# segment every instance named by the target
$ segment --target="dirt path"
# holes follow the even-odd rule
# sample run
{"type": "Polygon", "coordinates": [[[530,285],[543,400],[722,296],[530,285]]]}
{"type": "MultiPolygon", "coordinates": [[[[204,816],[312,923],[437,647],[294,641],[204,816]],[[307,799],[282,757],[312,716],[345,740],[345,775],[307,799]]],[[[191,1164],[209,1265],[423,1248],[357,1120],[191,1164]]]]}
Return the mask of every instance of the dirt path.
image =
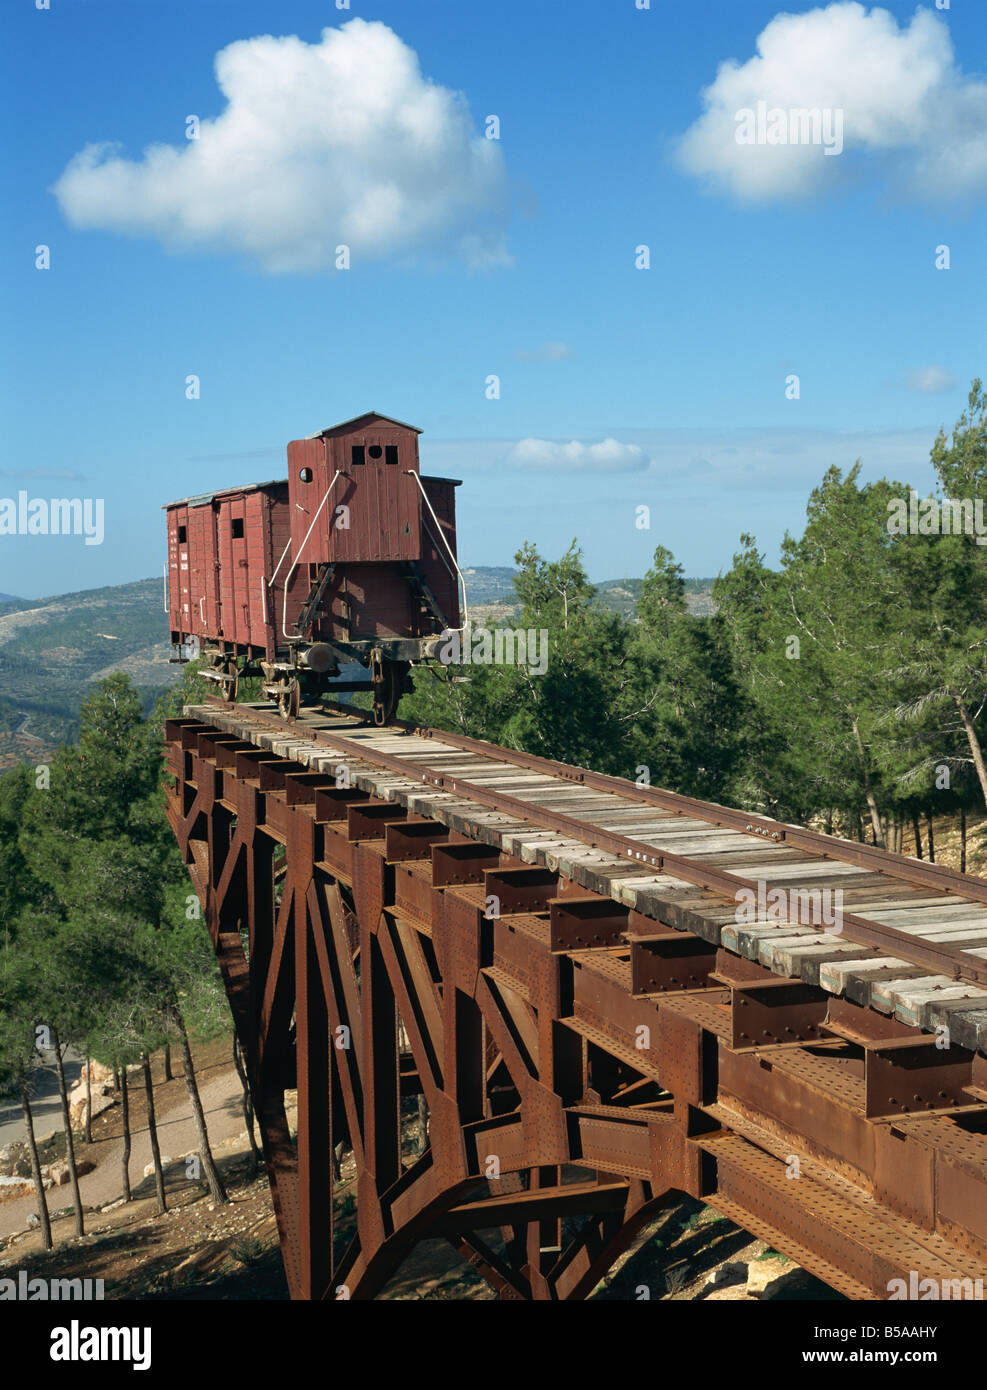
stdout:
{"type": "MultiPolygon", "coordinates": [[[[242,1090],[236,1072],[231,1067],[201,1087],[200,1091],[211,1147],[243,1131],[242,1090]]],[[[81,1200],[86,1207],[104,1206],[122,1196],[122,1139],[111,1139],[93,1146],[98,1168],[80,1179],[81,1200]]],[[[190,1101],[184,1089],[179,1101],[158,1115],[157,1131],[162,1159],[170,1158],[175,1164],[188,1153],[198,1151],[190,1101]]],[[[148,1126],[134,1119],[129,1176],[134,1190],[142,1184],[144,1167],[152,1161],[148,1126]]],[[[29,1213],[38,1210],[34,1195],[0,1204],[0,1237],[25,1229],[29,1213]]],[[[49,1209],[53,1211],[72,1204],[71,1187],[51,1188],[47,1193],[49,1209]]],[[[169,1187],[184,1177],[184,1165],[180,1164],[171,1171],[169,1187]]]]}
{"type": "MultiPolygon", "coordinates": [[[[40,1142],[56,1131],[62,1129],[62,1118],[57,1076],[54,1063],[54,1055],[50,1050],[42,1053],[44,1060],[34,1071],[31,1078],[31,1105],[36,1138],[40,1142]]],[[[26,1127],[19,1095],[0,1103],[0,1147],[26,1140],[26,1127]]],[[[66,1049],[64,1061],[66,1080],[70,1090],[80,1075],[83,1058],[71,1049],[66,1049]]]]}

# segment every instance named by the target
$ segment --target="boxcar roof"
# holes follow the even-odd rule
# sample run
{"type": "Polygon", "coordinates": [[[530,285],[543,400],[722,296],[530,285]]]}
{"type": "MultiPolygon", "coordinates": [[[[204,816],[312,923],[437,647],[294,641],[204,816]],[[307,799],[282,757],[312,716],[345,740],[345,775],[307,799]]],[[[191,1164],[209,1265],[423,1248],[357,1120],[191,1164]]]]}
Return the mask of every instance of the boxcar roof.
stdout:
{"type": "Polygon", "coordinates": [[[372,421],[376,421],[397,426],[404,429],[408,429],[418,434],[422,433],[421,429],[376,412],[372,411],[317,432],[307,437],[311,439],[331,436],[352,431],[365,426],[372,421]]]}
{"type": "Polygon", "coordinates": [[[195,506],[204,505],[214,500],[230,496],[267,488],[284,485],[287,479],[276,479],[267,481],[241,485],[178,499],[162,506],[166,510],[178,505],[195,506]]]}

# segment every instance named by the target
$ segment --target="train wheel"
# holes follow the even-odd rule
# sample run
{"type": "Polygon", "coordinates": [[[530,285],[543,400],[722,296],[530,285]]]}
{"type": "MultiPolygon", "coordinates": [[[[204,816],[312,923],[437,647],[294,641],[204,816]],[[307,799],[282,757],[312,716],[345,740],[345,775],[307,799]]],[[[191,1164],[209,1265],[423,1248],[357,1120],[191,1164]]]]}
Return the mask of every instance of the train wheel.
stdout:
{"type": "Polygon", "coordinates": [[[300,686],[297,679],[292,679],[281,687],[278,697],[278,709],[281,716],[286,719],[293,719],[297,717],[300,703],[300,686]]]}
{"type": "Polygon", "coordinates": [[[239,678],[239,673],[235,663],[230,663],[224,670],[220,687],[223,698],[228,702],[235,703],[237,698],[239,678]]]}
{"type": "Polygon", "coordinates": [[[372,667],[374,690],[374,701],[372,709],[373,723],[379,727],[388,724],[394,716],[401,694],[404,693],[407,667],[404,663],[385,660],[380,663],[379,673],[372,667]]]}

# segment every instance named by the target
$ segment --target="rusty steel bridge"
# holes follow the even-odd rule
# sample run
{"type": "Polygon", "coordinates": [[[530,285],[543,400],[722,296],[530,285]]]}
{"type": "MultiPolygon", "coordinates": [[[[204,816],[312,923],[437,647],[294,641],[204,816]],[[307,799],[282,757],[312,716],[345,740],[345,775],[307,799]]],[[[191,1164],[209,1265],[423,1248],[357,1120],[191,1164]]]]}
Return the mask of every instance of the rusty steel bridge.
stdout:
{"type": "Polygon", "coordinates": [[[370,727],[338,706],[286,723],[255,706],[212,702],[167,723],[168,813],[205,916],[233,1011],[263,1142],[290,1294],[297,1299],[374,1298],[421,1239],[447,1239],[504,1299],[584,1299],[630,1245],[682,1193],[703,1201],[852,1299],[886,1299],[892,1279],[973,1282],[987,1278],[987,881],[889,852],[439,731],[370,727]],[[333,1150],[345,1142],[356,1159],[356,1236],[334,1233],[333,1150]],[[428,1145],[419,1156],[402,1143],[402,1099],[425,1097],[428,1145]],[[819,915],[820,891],[843,894],[838,926],[819,915]],[[297,1137],[287,1127],[284,1093],[297,1091],[297,1137]],[[787,911],[770,910],[782,888],[787,911]]]}

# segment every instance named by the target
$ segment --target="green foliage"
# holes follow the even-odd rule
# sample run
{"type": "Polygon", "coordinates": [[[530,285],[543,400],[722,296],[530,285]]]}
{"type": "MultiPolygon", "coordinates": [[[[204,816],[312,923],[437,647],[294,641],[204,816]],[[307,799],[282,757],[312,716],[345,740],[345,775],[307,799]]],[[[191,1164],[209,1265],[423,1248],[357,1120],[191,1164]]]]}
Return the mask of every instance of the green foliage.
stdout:
{"type": "Polygon", "coordinates": [[[3,956],[20,1037],[32,1037],[36,1022],[53,1024],[62,1043],[70,1041],[101,1060],[124,1065],[163,1042],[176,1009],[195,1036],[210,1037],[230,1022],[215,962],[186,873],[164,815],[161,789],[162,753],[160,722],[143,717],[140,697],[127,677],[117,673],[96,684],[81,705],[79,745],[60,749],[51,763],[49,785],[18,769],[0,778],[0,861],[13,867],[0,901],[11,944],[3,956]]]}
{"type": "MultiPolygon", "coordinates": [[[[918,810],[947,812],[984,803],[987,788],[982,749],[987,682],[987,551],[972,535],[890,534],[888,522],[897,499],[909,498],[908,486],[884,479],[862,486],[858,464],[845,476],[833,467],[810,497],[804,534],[784,539],[780,571],[767,570],[752,538],[746,535],[732,569],[714,585],[714,598],[727,635],[743,703],[740,720],[746,752],[736,790],[743,805],[762,806],[793,820],[835,813],[848,826],[863,812],[877,828],[878,817],[908,818],[918,810]]],[[[945,495],[982,501],[987,484],[987,404],[978,380],[950,440],[941,432],[931,452],[945,495]]]]}
{"type": "Polygon", "coordinates": [[[875,672],[885,664],[884,582],[891,539],[886,530],[888,483],[860,486],[858,464],[845,476],[833,467],[810,497],[805,531],[800,538],[785,536],[780,573],[768,576],[749,543],[733,572],[717,590],[727,609],[726,622],[760,720],[779,735],[767,745],[775,753],[783,741],[796,751],[796,764],[786,755],[760,764],[759,800],[769,807],[803,818],[819,807],[837,807],[849,811],[862,805],[874,776],[873,756],[868,746],[872,714],[870,694],[875,672]]]}
{"type": "Polygon", "coordinates": [[[626,677],[615,715],[627,744],[629,765],[623,774],[708,799],[720,799],[727,791],[738,753],[736,723],[739,703],[721,619],[693,616],[689,610],[682,568],[667,549],[659,546],[644,580],[638,604],[639,622],[629,631],[624,669],[626,677]]]}
{"type": "Polygon", "coordinates": [[[954,427],[950,440],[942,429],[931,450],[931,459],[935,467],[943,494],[951,498],[985,498],[987,494],[987,397],[981,379],[977,378],[972,382],[967,407],[954,427]]]}
{"type": "MultiPolygon", "coordinates": [[[[885,479],[863,484],[859,462],[846,472],[833,466],[810,496],[802,534],[785,536],[778,570],[768,568],[754,538],[745,534],[731,568],[714,582],[706,612],[696,609],[699,581],[688,582],[669,550],[659,545],[645,579],[619,582],[620,600],[607,611],[587,577],[576,543],[557,561],[546,561],[529,542],[516,555],[514,627],[548,632],[548,664],[543,675],[520,666],[477,664],[416,673],[417,690],[401,706],[402,717],[803,823],[816,816],[848,832],[869,823],[879,839],[889,818],[984,805],[987,783],[981,747],[987,702],[987,549],[969,535],[892,535],[888,523],[892,503],[910,493],[906,485],[885,479]]],[[[987,484],[987,399],[978,380],[950,438],[941,432],[931,453],[942,487],[951,497],[983,499],[987,484]]]]}
{"type": "Polygon", "coordinates": [[[687,582],[668,551],[658,548],[653,569],[637,585],[637,620],[631,621],[600,603],[597,589],[589,580],[576,542],[558,561],[546,561],[529,542],[517,553],[515,583],[518,606],[509,628],[545,636],[546,669],[534,669],[529,643],[527,665],[470,664],[417,674],[415,695],[401,704],[402,717],[632,779],[645,766],[652,780],[696,794],[718,795],[737,756],[732,727],[737,696],[730,671],[730,654],[717,619],[693,617],[687,602],[687,582]]]}
{"type": "Polygon", "coordinates": [[[245,1266],[255,1264],[266,1256],[273,1247],[268,1243],[258,1237],[243,1236],[230,1242],[228,1247],[230,1255],[235,1262],[245,1266]]]}
{"type": "Polygon", "coordinates": [[[628,626],[617,614],[604,611],[594,603],[594,587],[588,579],[575,541],[559,561],[545,561],[528,542],[515,556],[519,568],[514,580],[519,607],[509,629],[534,634],[536,659],[529,650],[527,664],[497,665],[473,662],[448,668],[440,674],[418,673],[416,693],[401,704],[400,716],[520,748],[545,757],[613,771],[625,765],[618,730],[609,719],[614,685],[621,682],[628,626]],[[537,656],[545,656],[545,672],[537,673],[537,656]]]}
{"type": "Polygon", "coordinates": [[[0,939],[8,942],[17,919],[22,911],[30,904],[38,904],[42,894],[41,887],[29,867],[21,846],[19,836],[25,806],[30,795],[33,777],[27,766],[19,766],[0,774],[0,939]]]}
{"type": "MultiPolygon", "coordinates": [[[[15,731],[27,715],[27,730],[49,748],[78,739],[78,710],[93,681],[123,660],[137,671],[136,687],[145,711],[151,709],[161,690],[171,682],[175,668],[167,665],[169,629],[162,602],[161,578],[31,600],[20,600],[0,607],[0,617],[18,611],[31,617],[7,632],[0,653],[0,733],[15,731]]],[[[31,756],[14,741],[8,737],[3,746],[22,756],[31,756]]]]}
{"type": "Polygon", "coordinates": [[[160,728],[166,719],[180,716],[184,705],[202,703],[207,696],[217,696],[217,688],[215,683],[202,678],[200,674],[203,664],[199,659],[183,664],[181,680],[161,695],[154,712],[154,722],[160,728]]]}

